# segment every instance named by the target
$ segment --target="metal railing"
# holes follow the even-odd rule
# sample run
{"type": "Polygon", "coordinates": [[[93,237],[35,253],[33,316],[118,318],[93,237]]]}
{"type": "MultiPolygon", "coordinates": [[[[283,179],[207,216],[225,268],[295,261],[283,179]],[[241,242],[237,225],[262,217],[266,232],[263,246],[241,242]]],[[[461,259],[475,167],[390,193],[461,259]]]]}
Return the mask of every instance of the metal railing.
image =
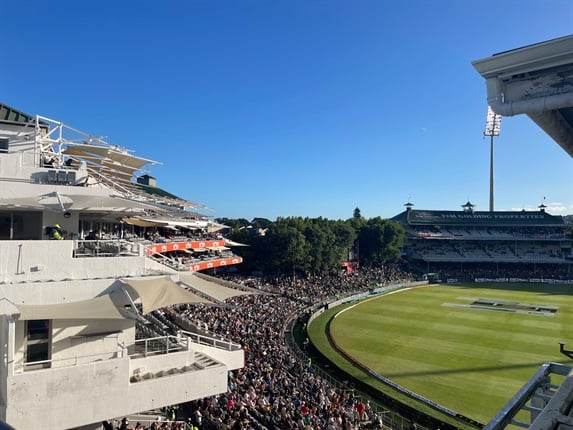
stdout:
{"type": "Polygon", "coordinates": [[[223,339],[219,339],[212,337],[203,335],[198,333],[194,333],[186,331],[181,331],[181,333],[189,338],[193,342],[198,344],[205,345],[228,351],[234,351],[241,350],[242,346],[231,341],[223,339]]]}
{"type": "Polygon", "coordinates": [[[105,360],[111,360],[125,357],[125,349],[120,347],[118,350],[114,351],[85,355],[80,355],[66,358],[45,360],[29,362],[16,363],[14,369],[14,374],[20,374],[29,371],[47,369],[56,369],[76,366],[80,364],[85,364],[99,360],[105,357],[105,360]],[[84,360],[92,358],[93,359],[88,362],[84,360]]]}
{"type": "MultiPolygon", "coordinates": [[[[549,403],[549,401],[555,394],[559,386],[552,382],[551,375],[558,375],[564,378],[571,373],[571,366],[569,366],[558,363],[549,362],[542,365],[530,379],[510,400],[500,411],[484,428],[484,430],[502,430],[512,425],[523,428],[529,428],[535,419],[543,415],[545,406],[549,403]],[[529,417],[529,422],[517,419],[518,414],[523,411],[522,417],[529,417]]],[[[559,407],[553,407],[547,414],[549,419],[545,419],[545,426],[541,425],[537,428],[558,428],[558,421],[570,421],[569,417],[565,417],[566,413],[571,407],[571,394],[569,391],[565,396],[569,401],[565,400],[559,407]]]]}
{"type": "Polygon", "coordinates": [[[189,350],[189,337],[185,336],[180,336],[166,335],[157,337],[141,339],[135,341],[135,352],[129,356],[132,357],[137,357],[142,356],[146,357],[150,355],[168,354],[170,353],[189,350]]]}
{"type": "Polygon", "coordinates": [[[91,240],[79,239],[75,240],[74,251],[74,257],[98,257],[131,256],[142,256],[143,252],[141,243],[118,238],[114,239],[109,239],[91,240]]]}
{"type": "Polygon", "coordinates": [[[189,350],[190,342],[190,338],[186,336],[179,336],[168,335],[156,337],[136,340],[134,343],[135,348],[133,353],[128,353],[129,350],[125,343],[117,343],[118,350],[94,354],[80,355],[65,358],[16,363],[14,369],[14,374],[20,374],[29,371],[47,369],[56,369],[76,366],[80,364],[88,364],[95,361],[119,359],[126,357],[133,358],[146,357],[152,355],[157,355],[189,350]]]}

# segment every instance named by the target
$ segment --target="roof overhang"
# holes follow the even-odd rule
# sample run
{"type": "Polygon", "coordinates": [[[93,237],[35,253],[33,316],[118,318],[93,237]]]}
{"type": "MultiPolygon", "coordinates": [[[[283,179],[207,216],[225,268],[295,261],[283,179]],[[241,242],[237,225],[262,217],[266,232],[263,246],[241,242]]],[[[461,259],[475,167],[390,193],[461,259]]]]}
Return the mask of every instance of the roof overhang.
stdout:
{"type": "Polygon", "coordinates": [[[37,196],[20,197],[10,196],[4,198],[0,198],[0,207],[11,209],[21,209],[57,211],[77,211],[85,214],[90,212],[105,213],[114,213],[118,215],[142,214],[147,211],[162,212],[166,212],[165,208],[152,203],[122,197],[116,194],[103,193],[96,189],[87,189],[80,193],[72,193],[55,191],[43,195],[37,196]]]}
{"type": "Polygon", "coordinates": [[[568,36],[496,54],[490,57],[472,62],[475,69],[486,79],[487,95],[487,102],[494,112],[503,116],[526,114],[548,135],[560,145],[573,158],[573,36],[568,36]]]}

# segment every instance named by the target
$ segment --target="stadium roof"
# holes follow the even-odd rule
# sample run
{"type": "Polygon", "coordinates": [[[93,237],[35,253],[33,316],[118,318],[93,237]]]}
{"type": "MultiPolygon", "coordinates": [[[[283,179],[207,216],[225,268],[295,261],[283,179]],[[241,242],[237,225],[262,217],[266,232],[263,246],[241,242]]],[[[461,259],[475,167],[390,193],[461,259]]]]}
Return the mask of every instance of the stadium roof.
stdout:
{"type": "Polygon", "coordinates": [[[573,35],[551,40],[496,54],[484,59],[473,61],[471,65],[486,79],[487,103],[495,113],[504,116],[514,116],[520,114],[526,114],[548,135],[558,143],[573,158],[573,35]]]}

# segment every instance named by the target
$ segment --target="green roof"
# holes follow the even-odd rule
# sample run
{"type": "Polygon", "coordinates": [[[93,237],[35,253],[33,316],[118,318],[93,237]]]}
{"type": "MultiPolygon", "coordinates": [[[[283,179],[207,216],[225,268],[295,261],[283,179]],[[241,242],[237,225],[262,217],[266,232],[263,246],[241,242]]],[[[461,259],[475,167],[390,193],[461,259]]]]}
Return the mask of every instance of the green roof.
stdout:
{"type": "Polygon", "coordinates": [[[23,124],[29,123],[30,121],[34,120],[35,116],[24,113],[11,107],[4,104],[0,103],[0,122],[9,122],[23,124]]]}
{"type": "Polygon", "coordinates": [[[140,184],[141,183],[136,183],[135,185],[142,190],[149,194],[163,197],[167,197],[173,199],[182,200],[184,200],[179,197],[160,188],[148,185],[140,184]]]}

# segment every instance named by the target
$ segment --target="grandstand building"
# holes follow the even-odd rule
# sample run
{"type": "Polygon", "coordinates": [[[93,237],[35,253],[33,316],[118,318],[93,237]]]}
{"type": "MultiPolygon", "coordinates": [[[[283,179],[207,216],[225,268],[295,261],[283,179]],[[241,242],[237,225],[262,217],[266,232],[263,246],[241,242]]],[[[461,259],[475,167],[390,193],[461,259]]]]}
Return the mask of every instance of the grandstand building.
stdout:
{"type": "Polygon", "coordinates": [[[414,210],[411,203],[406,204],[406,210],[393,218],[403,226],[406,232],[403,256],[411,264],[426,273],[437,273],[443,278],[481,278],[485,277],[548,278],[556,279],[573,276],[571,269],[572,240],[567,235],[567,227],[562,217],[548,214],[542,204],[537,211],[474,211],[474,205],[467,201],[460,211],[414,210]]]}
{"type": "Polygon", "coordinates": [[[163,408],[227,391],[229,371],[244,367],[244,352],[241,345],[199,331],[190,326],[183,330],[172,325],[158,309],[182,303],[218,304],[227,297],[247,293],[200,278],[196,272],[241,263],[241,258],[233,254],[226,242],[216,231],[219,227],[194,210],[202,206],[161,191],[146,177],[143,184],[134,181],[142,168],[154,161],[135,156],[129,151],[45,117],[29,115],[0,103],[0,349],[3,359],[0,365],[0,421],[18,429],[100,429],[102,421],[163,408]],[[59,236],[52,235],[54,228],[61,229],[64,239],[59,236]]]}

